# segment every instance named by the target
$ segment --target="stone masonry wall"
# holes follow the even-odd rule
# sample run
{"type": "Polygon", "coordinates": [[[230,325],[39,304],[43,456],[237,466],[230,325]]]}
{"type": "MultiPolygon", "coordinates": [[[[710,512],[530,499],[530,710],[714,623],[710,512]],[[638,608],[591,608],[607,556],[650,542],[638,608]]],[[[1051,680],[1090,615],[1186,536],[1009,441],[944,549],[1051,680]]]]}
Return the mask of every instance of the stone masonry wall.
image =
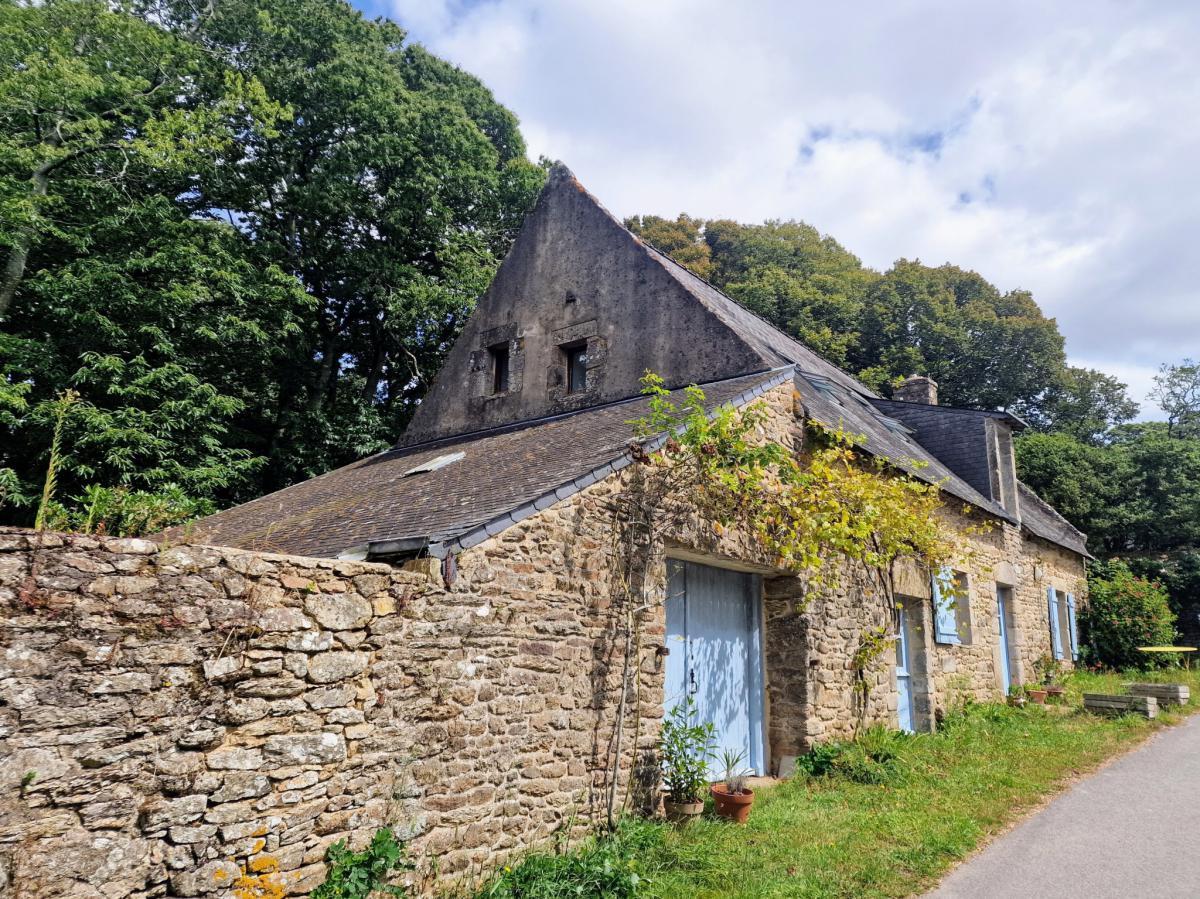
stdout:
{"type": "MultiPolygon", "coordinates": [[[[441,878],[482,875],[510,854],[540,843],[570,822],[583,823],[602,806],[611,763],[614,680],[603,542],[595,510],[609,486],[595,489],[460,556],[456,570],[428,559],[405,567],[263,555],[199,546],[160,547],[147,541],[2,531],[0,539],[0,897],[127,897],[227,895],[242,872],[267,876],[291,895],[309,891],[324,879],[323,852],[337,838],[361,847],[380,826],[393,826],[420,862],[415,876],[429,890],[441,878]]],[[[621,735],[628,773],[635,742],[648,749],[651,731],[621,735]]],[[[656,659],[645,649],[646,696],[655,696],[656,659]]]]}
{"type": "MultiPolygon", "coordinates": [[[[1051,651],[1046,586],[1073,593],[1081,603],[1087,599],[1083,559],[1005,524],[979,529],[980,520],[946,509],[947,524],[961,535],[961,560],[955,567],[966,574],[970,638],[958,646],[935,643],[929,574],[912,570],[899,577],[898,594],[915,626],[909,653],[917,729],[930,730],[948,708],[965,700],[992,701],[1002,699],[1001,658],[997,597],[997,585],[1012,587],[1011,672],[1015,684],[1033,682],[1035,660],[1051,651]]],[[[898,724],[894,649],[883,654],[864,674],[867,686],[865,708],[856,694],[852,658],[865,629],[884,622],[882,601],[872,589],[854,588],[816,597],[805,606],[802,590],[792,577],[765,580],[767,682],[771,711],[768,728],[773,759],[807,751],[815,741],[852,737],[856,727],[878,723],[893,727],[898,724]]],[[[1069,656],[1062,665],[1071,668],[1069,656]]]]}
{"type": "MultiPolygon", "coordinates": [[[[448,560],[385,565],[261,555],[219,548],[0,530],[0,898],[227,896],[240,873],[268,876],[293,896],[309,891],[324,878],[324,849],[338,838],[360,847],[382,825],[396,829],[419,864],[412,880],[428,892],[447,878],[477,878],[512,855],[603,815],[615,769],[617,808],[654,806],[652,749],[662,715],[667,554],[763,574],[768,744],[773,765],[821,740],[850,735],[856,720],[897,723],[893,658],[885,654],[866,673],[867,701],[859,708],[850,660],[864,627],[881,623],[881,606],[861,584],[805,604],[799,579],[775,572],[751,539],[687,516],[652,556],[634,593],[625,595],[613,506],[635,475],[627,468],[448,560]],[[634,621],[638,635],[626,660],[624,626],[634,621]]],[[[928,719],[964,689],[982,698],[998,694],[994,583],[1002,578],[1016,588],[1015,639],[1024,670],[1047,648],[1045,583],[1081,594],[1082,560],[1005,527],[977,536],[971,579],[972,644],[960,647],[926,646],[922,706],[928,719]]],[[[770,410],[761,438],[799,443],[791,384],[763,396],[770,410]]],[[[917,576],[909,592],[928,620],[928,589],[917,576]]]]}

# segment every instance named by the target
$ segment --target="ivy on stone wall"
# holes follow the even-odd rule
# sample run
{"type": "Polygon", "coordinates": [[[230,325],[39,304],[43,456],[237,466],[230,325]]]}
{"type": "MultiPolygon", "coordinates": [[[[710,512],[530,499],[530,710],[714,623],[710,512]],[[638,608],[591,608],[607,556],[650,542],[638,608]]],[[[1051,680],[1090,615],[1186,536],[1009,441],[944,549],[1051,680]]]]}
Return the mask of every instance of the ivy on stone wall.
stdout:
{"type": "MultiPolygon", "coordinates": [[[[864,673],[895,643],[895,564],[903,559],[936,571],[963,551],[941,521],[942,496],[937,486],[917,479],[862,451],[855,436],[809,423],[803,446],[771,436],[772,412],[761,400],[739,409],[726,405],[710,411],[702,388],[688,387],[677,405],[661,377],[648,372],[643,379],[643,394],[649,398],[648,414],[632,423],[636,439],[630,448],[635,463],[619,495],[612,500],[616,523],[612,533],[614,611],[624,646],[619,702],[609,755],[608,816],[614,827],[620,763],[628,704],[640,707],[641,629],[647,612],[656,605],[655,563],[662,557],[665,540],[706,528],[713,537],[738,536],[754,544],[766,564],[806,581],[806,597],[857,587],[881,600],[878,627],[864,629],[854,661],[859,708],[864,710],[868,684],[864,673]]],[[[632,777],[635,785],[656,774],[656,766],[645,766],[632,777]]],[[[636,747],[642,721],[635,711],[631,728],[636,747]]]]}
{"type": "Polygon", "coordinates": [[[760,400],[740,410],[727,405],[709,413],[700,387],[687,388],[682,405],[676,405],[658,375],[646,374],[642,391],[650,397],[650,413],[635,425],[640,437],[670,433],[662,448],[642,459],[677,489],[682,488],[718,532],[738,526],[753,534],[779,570],[807,577],[810,590],[838,590],[856,563],[886,580],[894,562],[907,558],[935,570],[953,558],[957,545],[946,532],[938,515],[943,500],[937,486],[888,468],[885,460],[860,452],[860,439],[840,429],[830,429],[809,421],[806,446],[796,449],[762,437],[770,411],[760,400]]]}

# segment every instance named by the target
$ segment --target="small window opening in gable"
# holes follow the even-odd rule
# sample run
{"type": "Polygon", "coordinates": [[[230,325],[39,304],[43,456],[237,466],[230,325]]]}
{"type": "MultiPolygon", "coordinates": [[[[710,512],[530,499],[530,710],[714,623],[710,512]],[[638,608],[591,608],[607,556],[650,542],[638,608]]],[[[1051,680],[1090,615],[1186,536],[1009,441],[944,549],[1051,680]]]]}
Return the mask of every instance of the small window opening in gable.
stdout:
{"type": "Polygon", "coordinates": [[[582,342],[575,344],[567,345],[562,348],[566,358],[567,376],[567,394],[581,393],[587,389],[587,364],[588,360],[586,343],[582,342]]]}
{"type": "Polygon", "coordinates": [[[565,294],[565,304],[571,304],[576,302],[577,298],[576,294],[573,291],[569,290],[565,294]]]}
{"type": "Polygon", "coordinates": [[[508,392],[510,388],[510,353],[508,343],[494,345],[489,349],[492,372],[492,394],[500,394],[508,392]]]}
{"type": "Polygon", "coordinates": [[[422,473],[435,471],[460,460],[466,455],[464,451],[441,455],[419,464],[408,470],[404,474],[404,478],[422,473]]]}

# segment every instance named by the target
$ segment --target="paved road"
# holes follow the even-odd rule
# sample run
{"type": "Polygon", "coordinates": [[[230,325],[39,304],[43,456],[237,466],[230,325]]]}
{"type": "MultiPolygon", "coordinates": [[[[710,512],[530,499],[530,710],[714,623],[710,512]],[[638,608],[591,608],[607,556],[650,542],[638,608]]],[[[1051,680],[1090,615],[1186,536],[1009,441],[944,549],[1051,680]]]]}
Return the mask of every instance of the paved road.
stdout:
{"type": "Polygon", "coordinates": [[[1200,897],[1200,715],[1156,736],[1148,744],[1075,785],[1040,812],[1002,836],[950,874],[927,899],[1116,899],[1200,897]]]}

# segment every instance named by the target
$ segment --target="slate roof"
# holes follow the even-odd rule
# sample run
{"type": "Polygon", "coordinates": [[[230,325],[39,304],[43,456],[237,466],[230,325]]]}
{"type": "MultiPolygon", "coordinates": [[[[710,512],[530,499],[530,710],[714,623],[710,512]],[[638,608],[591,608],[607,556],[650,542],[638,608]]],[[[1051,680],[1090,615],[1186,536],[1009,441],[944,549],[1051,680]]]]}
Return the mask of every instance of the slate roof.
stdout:
{"type": "Polygon", "coordinates": [[[1035,491],[1024,483],[1018,482],[1020,497],[1021,523],[1026,530],[1040,538],[1059,545],[1092,559],[1086,547],[1086,536],[1072,525],[1051,506],[1038,496],[1035,491]]]}
{"type": "Polygon", "coordinates": [[[937,484],[946,492],[995,516],[1015,524],[1017,520],[1001,506],[986,497],[953,471],[914,438],[912,428],[880,412],[869,399],[856,391],[848,390],[839,384],[813,372],[796,371],[796,384],[801,396],[801,403],[807,416],[831,428],[841,428],[851,435],[863,438],[862,447],[874,455],[885,458],[898,467],[926,481],[937,484]]]}
{"type": "MultiPolygon", "coordinates": [[[[189,534],[189,539],[212,544],[319,557],[335,557],[366,549],[368,545],[415,539],[430,544],[430,553],[437,556],[473,545],[628,464],[627,449],[634,432],[630,422],[646,415],[648,399],[636,398],[533,422],[387,451],[201,520],[189,534]],[[460,452],[464,458],[433,471],[407,475],[412,469],[441,456],[460,452]]],[[[791,377],[789,368],[702,385],[711,409],[727,403],[741,405],[791,377]]]]}

